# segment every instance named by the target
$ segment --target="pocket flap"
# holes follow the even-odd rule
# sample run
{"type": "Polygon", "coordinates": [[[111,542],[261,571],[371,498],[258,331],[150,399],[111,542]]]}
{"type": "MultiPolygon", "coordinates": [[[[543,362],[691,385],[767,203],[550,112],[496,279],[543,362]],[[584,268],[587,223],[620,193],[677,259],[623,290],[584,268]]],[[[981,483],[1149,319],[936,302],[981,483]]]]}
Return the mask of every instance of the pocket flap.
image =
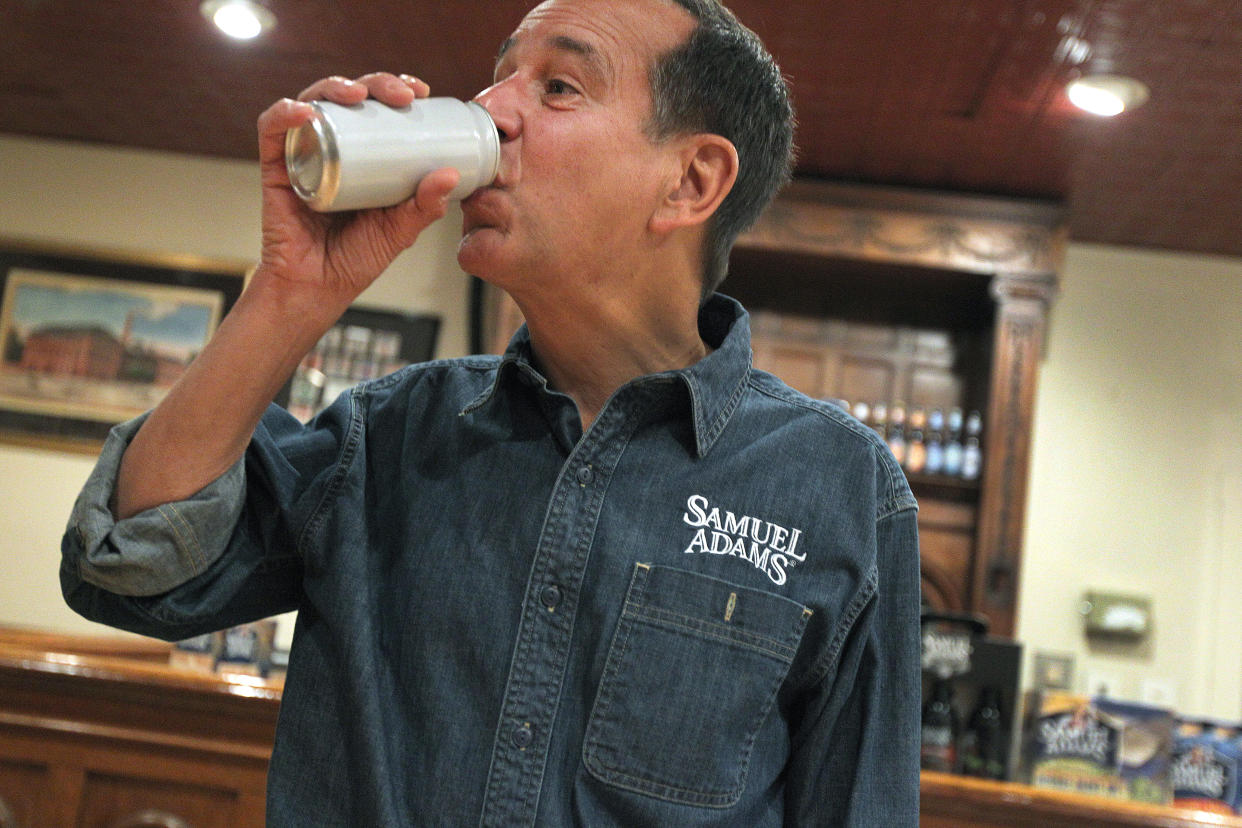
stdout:
{"type": "Polygon", "coordinates": [[[787,662],[792,661],[806,623],[812,613],[810,609],[787,597],[757,589],[741,586],[706,575],[669,567],[638,563],[622,616],[671,629],[679,629],[745,646],[787,662]]]}

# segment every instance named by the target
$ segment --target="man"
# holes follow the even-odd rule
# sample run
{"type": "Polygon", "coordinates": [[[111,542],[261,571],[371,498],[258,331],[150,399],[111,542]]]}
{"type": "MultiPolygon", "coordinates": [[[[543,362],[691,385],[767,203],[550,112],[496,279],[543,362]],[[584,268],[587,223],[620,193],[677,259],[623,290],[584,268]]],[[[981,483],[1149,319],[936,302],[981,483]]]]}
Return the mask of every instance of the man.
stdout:
{"type": "Polygon", "coordinates": [[[336,218],[309,213],[291,192],[281,159],[283,133],[309,118],[308,98],[405,104],[429,90],[412,77],[327,78],[260,117],[264,223],[262,259],[245,294],[184,379],[147,419],[117,428],[75,509],[65,541],[62,582],[67,601],[88,617],[173,640],[293,608],[299,611],[269,782],[270,825],[914,825],[917,817],[918,573],[914,502],[899,469],[868,428],[750,368],[746,313],[729,299],[712,295],[734,237],[762,208],[787,174],[792,118],[781,76],[754,36],[709,0],[552,0],[533,10],[501,48],[493,85],[477,96],[502,131],[500,176],[463,203],[462,267],[511,293],[528,321],[503,358],[477,357],[419,365],[352,390],[306,428],[268,404],[287,376],[348,303],[439,215],[457,174],[430,174],[409,202],[336,218]]]}

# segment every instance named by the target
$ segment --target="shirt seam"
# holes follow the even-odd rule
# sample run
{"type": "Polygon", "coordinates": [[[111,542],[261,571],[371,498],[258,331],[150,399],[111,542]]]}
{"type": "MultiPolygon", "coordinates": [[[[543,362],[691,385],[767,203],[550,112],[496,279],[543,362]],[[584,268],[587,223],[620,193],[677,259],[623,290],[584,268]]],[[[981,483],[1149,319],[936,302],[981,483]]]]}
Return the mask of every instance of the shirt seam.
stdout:
{"type": "Polygon", "coordinates": [[[359,398],[363,395],[365,386],[356,386],[351,391],[349,397],[350,412],[348,429],[337,460],[319,502],[312,511],[299,535],[296,547],[304,559],[309,559],[309,549],[312,537],[317,534],[331,510],[331,506],[341,490],[348,475],[348,469],[361,442],[361,436],[363,431],[361,409],[359,398]]]}
{"type": "Polygon", "coordinates": [[[827,648],[819,663],[808,672],[807,677],[800,685],[809,686],[820,683],[836,672],[840,655],[845,643],[866,606],[874,599],[878,591],[879,574],[877,565],[873,562],[869,568],[865,579],[843,612],[827,648]]]}
{"type": "Polygon", "coordinates": [[[194,576],[200,574],[204,567],[204,558],[200,545],[192,527],[185,519],[177,509],[175,503],[161,504],[157,510],[175,536],[178,548],[182,550],[184,557],[187,561],[194,576]]]}
{"type": "Polygon", "coordinates": [[[756,392],[777,402],[787,404],[819,416],[829,423],[864,441],[884,476],[886,496],[878,506],[875,519],[879,521],[901,511],[918,508],[917,503],[909,492],[903,475],[880,454],[880,448],[872,438],[874,434],[869,428],[833,418],[821,405],[832,405],[775,393],[761,384],[752,372],[749,383],[756,392]]]}
{"type": "Polygon", "coordinates": [[[698,445],[700,456],[705,456],[715,444],[732,418],[744,395],[749,381],[750,365],[748,356],[746,369],[715,417],[710,423],[706,424],[706,433],[699,431],[699,424],[701,408],[701,402],[694,393],[695,387],[691,385],[691,396],[694,401],[696,433],[700,435],[698,445]]]}

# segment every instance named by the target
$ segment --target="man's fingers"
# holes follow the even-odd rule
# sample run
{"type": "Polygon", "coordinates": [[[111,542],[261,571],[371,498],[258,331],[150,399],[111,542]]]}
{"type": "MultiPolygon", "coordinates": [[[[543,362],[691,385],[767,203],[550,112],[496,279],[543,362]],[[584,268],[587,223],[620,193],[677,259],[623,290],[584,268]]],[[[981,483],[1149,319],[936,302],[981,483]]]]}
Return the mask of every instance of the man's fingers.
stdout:
{"type": "Polygon", "coordinates": [[[298,96],[299,101],[327,100],[343,104],[352,104],[360,102],[369,96],[368,88],[366,84],[340,76],[331,76],[317,81],[302,91],[298,96]]]}
{"type": "Polygon", "coordinates": [[[352,80],[338,75],[322,79],[303,90],[298,96],[300,101],[325,100],[347,105],[359,103],[370,96],[391,106],[406,106],[416,98],[430,95],[430,87],[424,82],[410,75],[397,75],[377,71],[352,80]]]}
{"type": "Polygon", "coordinates": [[[371,97],[391,106],[405,106],[411,103],[418,95],[418,86],[407,81],[404,76],[399,76],[388,73],[377,72],[365,75],[357,79],[357,83],[363,85],[368,91],[371,97]]]}
{"type": "Polygon", "coordinates": [[[293,129],[306,123],[312,118],[314,110],[308,103],[285,98],[268,107],[258,118],[257,127],[261,162],[268,162],[283,159],[285,135],[288,130],[293,129]]]}
{"type": "Polygon", "coordinates": [[[460,175],[455,169],[445,168],[433,172],[424,177],[413,197],[384,211],[385,230],[384,236],[396,245],[396,253],[412,244],[426,227],[443,217],[447,210],[447,198],[460,179],[460,175]]]}
{"type": "Polygon", "coordinates": [[[455,168],[443,168],[427,174],[420,182],[413,199],[421,211],[443,215],[443,203],[460,181],[460,174],[455,168]]]}
{"type": "Polygon", "coordinates": [[[431,89],[428,83],[416,77],[406,74],[399,75],[400,80],[412,90],[417,98],[422,98],[429,97],[431,89]]]}

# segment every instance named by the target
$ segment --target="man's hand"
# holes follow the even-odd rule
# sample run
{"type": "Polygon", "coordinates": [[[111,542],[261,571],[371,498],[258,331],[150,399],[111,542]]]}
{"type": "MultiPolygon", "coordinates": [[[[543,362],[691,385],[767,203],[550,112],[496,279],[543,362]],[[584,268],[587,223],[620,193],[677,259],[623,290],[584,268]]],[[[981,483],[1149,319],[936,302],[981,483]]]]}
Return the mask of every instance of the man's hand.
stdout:
{"type": "Polygon", "coordinates": [[[306,101],[323,99],[345,104],[359,103],[369,96],[398,107],[429,94],[427,85],[413,78],[373,73],[353,82],[339,77],[324,79],[307,88],[297,99],[277,102],[258,118],[263,208],[263,245],[259,265],[245,290],[212,339],[140,429],[123,457],[116,487],[115,510],[121,519],[164,503],[185,499],[219,477],[242,455],[261,416],[300,361],[346,309],[426,227],[445,213],[446,198],[460,179],[455,169],[438,170],[425,177],[412,198],[389,208],[334,214],[317,214],[301,201],[289,182],[284,159],[285,132],[308,122],[314,111],[306,101]]]}
{"type": "Polygon", "coordinates": [[[435,171],[424,178],[413,197],[390,208],[343,213],[317,213],[309,209],[294,192],[289,181],[284,158],[285,132],[309,122],[314,111],[307,102],[321,99],[343,104],[356,104],[370,97],[392,106],[404,106],[431,93],[427,84],[410,76],[375,73],[353,80],[337,77],[325,78],[311,85],[294,100],[284,98],[267,109],[258,120],[263,206],[263,248],[256,278],[275,279],[291,290],[309,289],[316,297],[315,306],[340,312],[384,271],[396,256],[413,243],[421,232],[446,212],[446,199],[460,177],[452,168],[435,171]]]}

